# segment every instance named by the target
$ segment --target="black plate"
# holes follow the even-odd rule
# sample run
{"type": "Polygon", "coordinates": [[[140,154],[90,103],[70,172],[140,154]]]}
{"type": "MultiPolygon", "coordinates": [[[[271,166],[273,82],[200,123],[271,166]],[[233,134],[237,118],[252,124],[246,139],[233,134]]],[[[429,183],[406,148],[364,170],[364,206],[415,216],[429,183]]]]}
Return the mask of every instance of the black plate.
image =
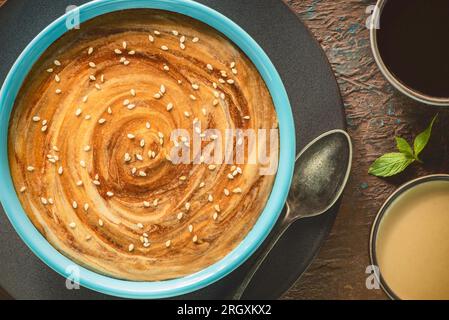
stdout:
{"type": "MultiPolygon", "coordinates": [[[[294,113],[296,127],[297,151],[315,137],[328,130],[337,128],[345,129],[345,120],[342,103],[338,87],[325,55],[316,41],[290,8],[280,0],[198,0],[226,15],[242,27],[262,46],[273,62],[280,74],[286,87],[294,113]]],[[[101,299],[110,297],[84,288],[77,290],[66,290],[64,279],[38,259],[19,238],[2,212],[0,216],[0,286],[14,298],[23,299],[101,299]]],[[[320,217],[301,221],[292,226],[274,250],[248,289],[245,298],[274,299],[279,297],[296,281],[309,265],[330,230],[338,210],[334,208],[320,217]]],[[[0,41],[3,45],[0,57],[0,79],[2,83],[13,63],[24,48],[39,32],[56,18],[64,14],[67,5],[87,3],[83,0],[9,0],[0,10],[0,41]]],[[[232,292],[241,280],[252,260],[251,260],[220,281],[204,289],[182,297],[197,299],[218,299],[229,298],[232,292]]]]}

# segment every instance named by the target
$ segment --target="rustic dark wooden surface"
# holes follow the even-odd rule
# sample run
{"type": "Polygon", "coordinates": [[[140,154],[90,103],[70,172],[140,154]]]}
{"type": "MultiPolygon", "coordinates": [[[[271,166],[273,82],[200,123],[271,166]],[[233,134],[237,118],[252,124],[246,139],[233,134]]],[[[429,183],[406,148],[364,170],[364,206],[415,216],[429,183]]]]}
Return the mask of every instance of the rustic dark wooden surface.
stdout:
{"type": "MultiPolygon", "coordinates": [[[[427,174],[449,172],[449,147],[446,129],[449,122],[449,114],[444,111],[417,103],[397,93],[383,78],[377,68],[372,57],[369,45],[369,34],[364,24],[367,18],[366,8],[375,1],[349,0],[286,0],[290,7],[298,14],[321,44],[331,63],[339,84],[345,105],[349,132],[354,142],[354,157],[353,170],[349,184],[344,196],[341,209],[331,233],[317,257],[303,277],[282,297],[286,299],[386,299],[385,294],[379,290],[368,290],[365,286],[366,275],[365,270],[369,263],[368,252],[368,242],[371,225],[381,204],[396,187],[410,179],[427,174]],[[440,116],[429,146],[424,153],[425,166],[414,166],[401,175],[392,179],[384,180],[369,176],[367,172],[370,163],[378,156],[394,149],[394,135],[399,135],[409,139],[425,128],[430,120],[439,111],[440,116]]],[[[0,298],[4,296],[0,290],[0,298]]],[[[4,0],[0,0],[1,7],[4,0]]]]}
{"type": "Polygon", "coordinates": [[[305,274],[283,298],[288,299],[387,299],[381,290],[368,290],[365,285],[366,275],[365,270],[369,263],[368,248],[370,228],[378,209],[391,192],[401,184],[415,177],[433,173],[445,173],[449,172],[448,134],[446,130],[449,118],[446,111],[414,102],[395,91],[382,76],[371,55],[369,40],[369,33],[365,26],[367,17],[366,8],[375,1],[347,0],[288,0],[287,2],[309,28],[322,45],[333,67],[340,87],[346,110],[348,129],[354,144],[354,155],[353,170],[349,184],[344,196],[341,209],[331,233],[316,259],[305,274]],[[369,165],[378,156],[395,148],[394,135],[401,135],[409,140],[426,127],[431,119],[439,111],[440,117],[424,156],[425,166],[414,166],[401,175],[392,179],[384,180],[369,176],[367,172],[369,165]]]}

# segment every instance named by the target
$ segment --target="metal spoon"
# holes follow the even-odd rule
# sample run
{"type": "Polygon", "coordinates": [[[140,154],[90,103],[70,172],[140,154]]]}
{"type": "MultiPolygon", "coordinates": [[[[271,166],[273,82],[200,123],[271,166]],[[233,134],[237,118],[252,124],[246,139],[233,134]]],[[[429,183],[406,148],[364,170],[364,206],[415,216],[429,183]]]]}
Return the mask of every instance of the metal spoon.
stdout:
{"type": "Polygon", "coordinates": [[[234,295],[234,300],[239,300],[243,295],[250,282],[258,270],[278,241],[289,227],[296,221],[302,218],[307,218],[320,215],[328,211],[336,202],[340,197],[346,185],[351,168],[352,156],[352,148],[350,136],[345,131],[339,130],[332,130],[321,135],[306,146],[299,154],[296,159],[292,185],[286,203],[287,211],[278,228],[274,231],[265,248],[253,265],[234,295]]]}

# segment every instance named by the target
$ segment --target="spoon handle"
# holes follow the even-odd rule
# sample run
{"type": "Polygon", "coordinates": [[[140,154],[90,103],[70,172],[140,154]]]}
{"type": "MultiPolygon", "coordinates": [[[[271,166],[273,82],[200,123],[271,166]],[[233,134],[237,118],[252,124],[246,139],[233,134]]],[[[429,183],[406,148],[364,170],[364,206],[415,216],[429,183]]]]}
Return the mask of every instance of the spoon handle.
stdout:
{"type": "Polygon", "coordinates": [[[292,223],[285,223],[285,220],[277,229],[275,229],[274,233],[270,238],[263,251],[258,257],[256,261],[253,264],[251,268],[238,288],[234,294],[233,300],[240,300],[242,297],[246,289],[262,264],[265,260],[273,248],[274,248],[278,241],[289,227],[292,223]]]}

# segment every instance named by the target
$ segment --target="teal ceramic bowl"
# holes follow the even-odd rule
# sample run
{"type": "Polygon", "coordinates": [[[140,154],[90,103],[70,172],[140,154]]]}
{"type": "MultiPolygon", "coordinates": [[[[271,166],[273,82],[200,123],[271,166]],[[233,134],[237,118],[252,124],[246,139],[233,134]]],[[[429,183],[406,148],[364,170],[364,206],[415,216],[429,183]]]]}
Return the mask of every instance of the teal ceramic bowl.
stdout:
{"type": "MultiPolygon", "coordinates": [[[[279,167],[271,195],[255,226],[237,247],[220,261],[194,274],[184,277],[171,280],[154,282],[136,282],[120,280],[100,274],[79,266],[79,283],[83,286],[105,294],[128,298],[158,298],[173,297],[195,291],[210,285],[233,271],[252,255],[268,235],[278,218],[284,206],[292,179],[295,157],[295,133],[293,117],[287,94],[281,79],[271,61],[261,48],[243,29],[221,14],[205,6],[189,0],[97,0],[79,7],[81,23],[97,16],[119,10],[141,8],[161,9],[186,15],[201,21],[213,27],[225,35],[244,51],[258,69],[266,83],[272,96],[278,116],[280,132],[280,148],[279,167]]],[[[66,17],[62,16],[47,27],[26,47],[9,72],[0,92],[0,200],[11,223],[21,238],[37,256],[49,266],[64,277],[68,277],[76,264],[53,248],[32,224],[21,206],[12,182],[7,154],[7,139],[10,114],[19,90],[27,74],[43,52],[56,40],[66,32],[66,17]]]]}

